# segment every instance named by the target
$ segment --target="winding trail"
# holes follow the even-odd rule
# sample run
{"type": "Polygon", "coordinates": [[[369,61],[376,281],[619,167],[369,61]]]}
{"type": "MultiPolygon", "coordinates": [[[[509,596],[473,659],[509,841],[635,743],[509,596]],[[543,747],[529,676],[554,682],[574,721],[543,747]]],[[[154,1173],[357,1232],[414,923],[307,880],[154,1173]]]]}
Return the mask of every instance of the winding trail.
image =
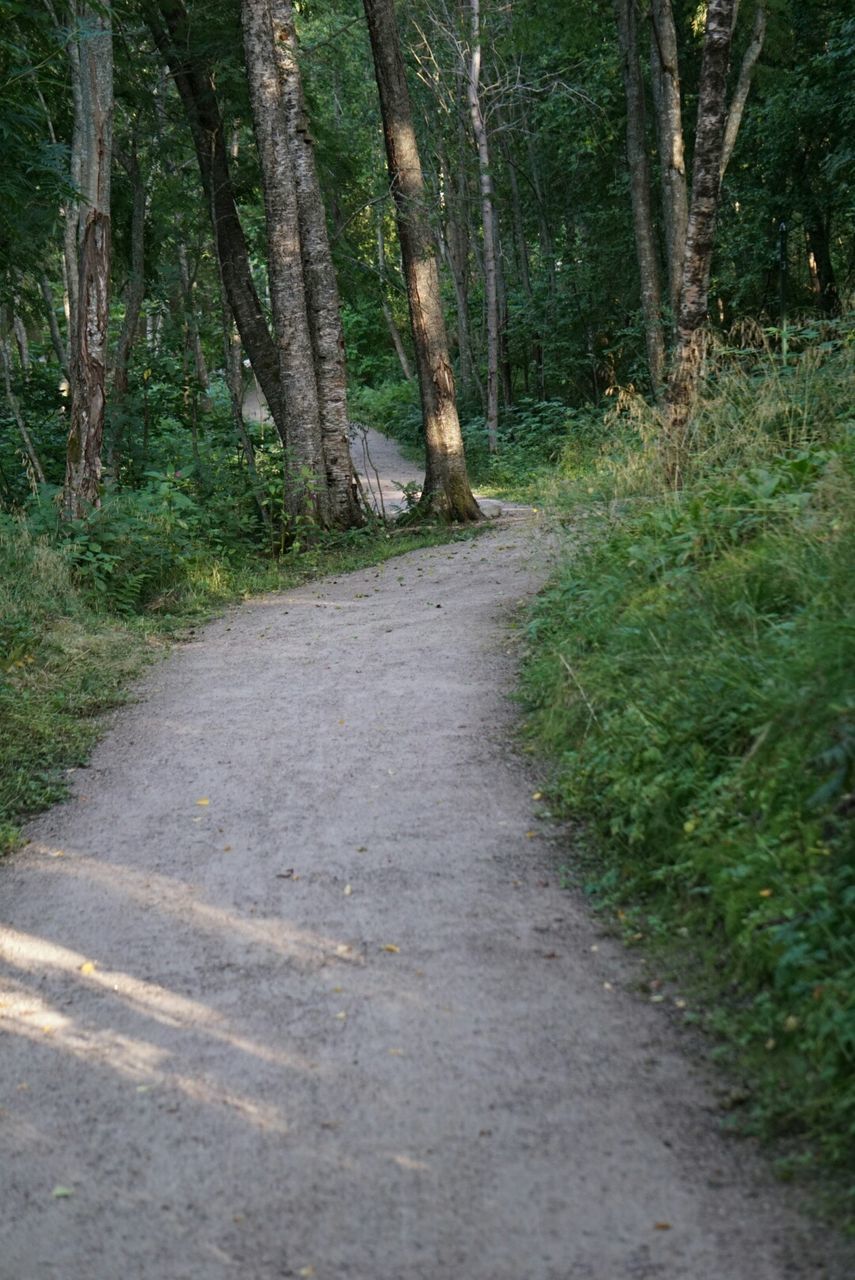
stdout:
{"type": "Polygon", "coordinates": [[[795,1213],[789,1193],[770,1182],[749,1146],[719,1137],[712,1081],[686,1053],[670,1016],[632,991],[640,970],[557,882],[567,837],[537,818],[532,781],[512,750],[515,609],[544,579],[548,551],[534,521],[518,516],[476,540],[410,554],[381,566],[253,601],[206,628],[143,681],[140,702],[118,714],[88,769],[76,772],[72,797],[30,826],[30,845],[0,866],[0,1277],[4,1280],[484,1280],[766,1280],[845,1276],[845,1261],[795,1213]]]}

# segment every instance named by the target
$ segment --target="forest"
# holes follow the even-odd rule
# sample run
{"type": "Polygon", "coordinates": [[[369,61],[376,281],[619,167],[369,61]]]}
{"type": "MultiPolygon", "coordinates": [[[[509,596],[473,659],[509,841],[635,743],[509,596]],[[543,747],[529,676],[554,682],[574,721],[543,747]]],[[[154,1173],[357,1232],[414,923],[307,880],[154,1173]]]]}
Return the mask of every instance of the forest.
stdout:
{"type": "Polygon", "coordinates": [[[771,1141],[781,1176],[825,1180],[838,1222],[855,1219],[855,619],[852,600],[855,476],[855,4],[844,0],[234,0],[0,0],[0,850],[17,849],[23,822],[57,800],[141,669],[232,602],[387,561],[419,547],[489,542],[480,497],[535,509],[558,549],[549,578],[520,619],[519,744],[545,777],[539,793],[551,816],[580,826],[580,852],[564,874],[617,936],[690,994],[686,1016],[738,1078],[726,1124],[771,1141]],[[354,442],[368,429],[390,436],[425,476],[387,520],[368,501],[354,442]]]}

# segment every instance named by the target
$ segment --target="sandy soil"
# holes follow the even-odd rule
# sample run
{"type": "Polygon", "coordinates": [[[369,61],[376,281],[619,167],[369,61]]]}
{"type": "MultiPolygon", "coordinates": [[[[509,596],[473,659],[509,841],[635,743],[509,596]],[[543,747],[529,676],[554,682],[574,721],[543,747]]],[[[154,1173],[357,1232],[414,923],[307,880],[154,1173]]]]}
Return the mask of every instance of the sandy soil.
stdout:
{"type": "Polygon", "coordinates": [[[31,844],[0,867],[0,1031],[0,1275],[3,1280],[457,1280],[776,1280],[847,1275],[840,1248],[807,1226],[746,1144],[720,1137],[713,1082],[686,1051],[672,1016],[635,993],[637,965],[599,931],[555,875],[566,837],[538,819],[531,777],[512,752],[513,610],[543,581],[546,555],[534,521],[517,520],[473,542],[414,553],[376,568],[255,601],[212,624],[146,678],[139,703],[119,713],[88,769],[76,773],[73,796],[30,827],[31,844]]]}

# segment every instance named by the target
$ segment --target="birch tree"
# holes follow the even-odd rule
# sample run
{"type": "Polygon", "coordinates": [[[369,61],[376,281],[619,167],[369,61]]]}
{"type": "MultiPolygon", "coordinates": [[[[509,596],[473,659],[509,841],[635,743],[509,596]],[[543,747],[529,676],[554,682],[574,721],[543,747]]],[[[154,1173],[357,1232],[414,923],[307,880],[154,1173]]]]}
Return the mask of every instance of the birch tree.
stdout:
{"type": "Polygon", "coordinates": [[[97,9],[83,2],[76,6],[71,65],[74,88],[75,133],[79,138],[80,156],[76,267],[76,305],[73,314],[70,379],[71,411],[66,463],[64,507],[67,518],[79,518],[99,503],[108,335],[110,267],[110,192],[113,110],[113,57],[110,3],[101,3],[97,9]]]}

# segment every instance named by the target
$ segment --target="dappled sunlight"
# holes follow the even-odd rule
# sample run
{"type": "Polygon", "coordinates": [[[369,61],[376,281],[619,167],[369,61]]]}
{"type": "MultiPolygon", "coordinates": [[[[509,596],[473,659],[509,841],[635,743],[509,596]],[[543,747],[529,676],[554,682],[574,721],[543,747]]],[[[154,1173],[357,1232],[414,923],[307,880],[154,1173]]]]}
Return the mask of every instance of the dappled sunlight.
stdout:
{"type": "Polygon", "coordinates": [[[192,884],[149,870],[142,872],[70,849],[63,849],[36,841],[29,847],[30,851],[45,856],[51,870],[63,875],[88,877],[110,891],[129,899],[138,905],[180,919],[183,925],[192,924],[202,932],[224,934],[231,939],[238,938],[270,950],[308,969],[315,969],[330,961],[357,964],[363,963],[362,957],[348,943],[303,929],[280,917],[259,917],[250,919],[231,910],[200,901],[192,884]]]}
{"type": "Polygon", "coordinates": [[[0,1030],[29,1040],[51,1051],[69,1055],[91,1066],[106,1066],[135,1085],[140,1092],[176,1091],[194,1102],[213,1107],[227,1107],[238,1112],[251,1123],[266,1132],[288,1133],[289,1127],[278,1108],[270,1104],[221,1086],[213,1080],[172,1070],[169,1065],[172,1053],[146,1041],[127,1036],[111,1029],[97,1030],[82,1027],[71,1017],[58,1011],[39,995],[26,991],[11,997],[4,996],[0,1017],[0,1030]]]}
{"type": "MultiPolygon", "coordinates": [[[[89,986],[117,996],[123,1004],[165,1026],[193,1032],[201,1032],[236,1049],[273,1064],[297,1070],[306,1070],[309,1064],[301,1056],[263,1045],[232,1032],[224,1016],[203,1003],[172,992],[158,984],[142,980],[120,971],[101,968],[90,958],[41,938],[0,926],[0,958],[20,971],[40,976],[48,969],[62,972],[89,986]]],[[[62,1016],[52,1011],[46,1019],[52,1030],[62,1027],[62,1016]],[[51,1024],[59,1018],[56,1028],[51,1024]]],[[[5,1000],[0,1006],[0,1018],[6,1014],[5,1000]]]]}

